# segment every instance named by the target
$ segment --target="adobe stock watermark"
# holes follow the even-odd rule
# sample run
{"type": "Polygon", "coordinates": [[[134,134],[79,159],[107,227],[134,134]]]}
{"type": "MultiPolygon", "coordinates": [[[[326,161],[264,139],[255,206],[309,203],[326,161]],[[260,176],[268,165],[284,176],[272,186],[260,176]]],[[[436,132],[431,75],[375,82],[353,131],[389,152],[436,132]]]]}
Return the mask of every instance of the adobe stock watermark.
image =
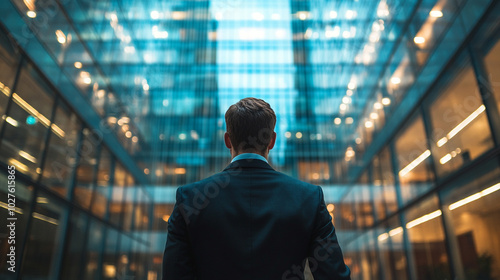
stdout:
{"type": "Polygon", "coordinates": [[[7,201],[8,211],[8,215],[6,223],[8,230],[8,244],[7,257],[8,271],[15,272],[16,266],[16,223],[17,219],[16,214],[16,198],[15,194],[16,190],[16,173],[15,166],[11,165],[12,166],[8,166],[7,185],[7,189],[8,197],[7,201]]]}

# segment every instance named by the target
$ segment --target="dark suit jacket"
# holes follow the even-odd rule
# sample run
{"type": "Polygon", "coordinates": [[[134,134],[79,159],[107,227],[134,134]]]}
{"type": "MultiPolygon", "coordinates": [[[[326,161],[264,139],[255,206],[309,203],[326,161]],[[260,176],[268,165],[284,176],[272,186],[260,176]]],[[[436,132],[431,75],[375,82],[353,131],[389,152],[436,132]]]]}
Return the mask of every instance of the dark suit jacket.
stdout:
{"type": "Polygon", "coordinates": [[[295,179],[276,171],[264,161],[243,159],[231,163],[224,171],[201,181],[181,187],[177,189],[175,206],[168,223],[168,233],[163,262],[163,280],[193,279],[204,280],[240,280],[249,279],[256,280],[303,279],[304,260],[308,258],[310,267],[315,279],[341,280],[350,279],[350,270],[344,263],[342,254],[330,216],[325,205],[322,189],[295,179]]]}

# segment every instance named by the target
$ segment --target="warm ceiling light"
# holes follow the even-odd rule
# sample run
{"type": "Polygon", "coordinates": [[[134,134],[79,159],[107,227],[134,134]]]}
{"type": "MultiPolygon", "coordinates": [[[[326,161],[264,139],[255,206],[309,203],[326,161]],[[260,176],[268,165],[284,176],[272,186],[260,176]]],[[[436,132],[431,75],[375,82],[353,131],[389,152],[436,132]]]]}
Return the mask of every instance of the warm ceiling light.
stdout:
{"type": "Polygon", "coordinates": [[[187,13],[182,11],[173,11],[171,15],[172,19],[177,20],[183,20],[187,17],[187,13]]]}
{"type": "Polygon", "coordinates": [[[83,65],[82,64],[81,62],[75,62],[74,65],[75,68],[80,69],[81,69],[83,65]]]}
{"type": "Polygon", "coordinates": [[[286,138],[290,138],[291,137],[291,133],[289,132],[285,132],[285,136],[286,138]]]}
{"type": "Polygon", "coordinates": [[[417,44],[421,44],[425,42],[425,38],[424,37],[416,36],[418,37],[414,37],[414,42],[417,44]]]}
{"type": "Polygon", "coordinates": [[[443,15],[442,11],[438,10],[433,10],[432,11],[431,10],[429,14],[431,17],[438,18],[443,17],[443,15]]]}
{"type": "Polygon", "coordinates": [[[87,78],[83,78],[83,83],[89,85],[90,85],[92,81],[90,77],[85,77],[87,78]]]}
{"type": "Polygon", "coordinates": [[[301,20],[306,20],[309,16],[309,12],[303,11],[301,11],[297,13],[298,18],[301,20]]]}
{"type": "Polygon", "coordinates": [[[345,111],[347,109],[347,105],[343,103],[341,104],[340,105],[340,110],[345,111]]]}
{"type": "Polygon", "coordinates": [[[356,88],[356,84],[354,82],[350,82],[348,85],[348,89],[353,90],[356,88]]]}
{"type": "Polygon", "coordinates": [[[352,10],[347,10],[345,15],[347,19],[352,19],[356,17],[357,16],[357,12],[352,10]]]}
{"type": "Polygon", "coordinates": [[[426,150],[418,157],[404,168],[399,172],[399,176],[404,177],[416,167],[420,164],[431,155],[431,151],[430,150],[426,150]]]}
{"type": "Polygon", "coordinates": [[[337,18],[337,12],[335,11],[330,11],[329,16],[330,14],[330,18],[334,19],[337,18]]]}
{"type": "Polygon", "coordinates": [[[372,128],[373,126],[373,122],[371,121],[366,121],[365,123],[365,127],[368,128],[372,128]]]}
{"type": "Polygon", "coordinates": [[[398,77],[392,77],[390,81],[391,81],[392,84],[397,85],[401,83],[401,79],[398,77]]]}
{"type": "Polygon", "coordinates": [[[184,174],[186,174],[186,169],[184,168],[175,168],[174,171],[174,173],[179,175],[184,174]]]}
{"type": "Polygon", "coordinates": [[[160,18],[160,13],[157,11],[152,11],[150,14],[151,18],[155,20],[160,18]]]}
{"type": "Polygon", "coordinates": [[[135,51],[135,47],[133,46],[126,46],[124,49],[125,53],[134,53],[135,51]]]}
{"type": "Polygon", "coordinates": [[[334,211],[334,204],[328,204],[327,206],[327,210],[330,212],[334,211]]]}
{"type": "Polygon", "coordinates": [[[67,43],[66,42],[66,37],[64,33],[60,30],[57,30],[55,33],[57,37],[57,41],[61,44],[67,43]]]}
{"type": "Polygon", "coordinates": [[[302,133],[301,132],[297,132],[295,136],[297,136],[295,137],[299,139],[302,138],[302,133]]]}
{"type": "Polygon", "coordinates": [[[7,117],[6,120],[6,122],[10,124],[15,127],[18,127],[19,126],[19,122],[16,120],[10,117],[7,117]]]}
{"type": "Polygon", "coordinates": [[[132,136],[132,132],[128,131],[125,133],[125,135],[127,138],[131,138],[132,136]]]}
{"type": "Polygon", "coordinates": [[[346,118],[346,124],[352,124],[354,121],[355,120],[351,117],[347,117],[349,118],[346,118]]]}
{"type": "Polygon", "coordinates": [[[31,11],[31,10],[27,12],[27,16],[30,18],[36,18],[37,15],[35,11],[31,11]]]}
{"type": "Polygon", "coordinates": [[[488,188],[481,191],[456,202],[449,205],[449,210],[453,210],[469,203],[483,197],[499,190],[500,190],[500,183],[498,183],[488,188]]]}
{"type": "Polygon", "coordinates": [[[340,125],[341,123],[341,118],[338,118],[338,117],[334,119],[334,123],[337,125],[340,125]]]}
{"type": "Polygon", "coordinates": [[[387,106],[391,104],[391,99],[387,97],[386,97],[382,99],[382,104],[385,106],[387,106]]]}
{"type": "Polygon", "coordinates": [[[380,118],[379,117],[377,113],[374,112],[370,114],[370,118],[375,120],[376,119],[380,118]]]}
{"type": "Polygon", "coordinates": [[[379,102],[375,102],[373,107],[375,108],[373,109],[379,110],[383,108],[383,105],[379,102]]]}
{"type": "Polygon", "coordinates": [[[22,150],[21,149],[18,153],[20,156],[34,163],[37,163],[37,161],[35,157],[26,152],[22,150]]]}

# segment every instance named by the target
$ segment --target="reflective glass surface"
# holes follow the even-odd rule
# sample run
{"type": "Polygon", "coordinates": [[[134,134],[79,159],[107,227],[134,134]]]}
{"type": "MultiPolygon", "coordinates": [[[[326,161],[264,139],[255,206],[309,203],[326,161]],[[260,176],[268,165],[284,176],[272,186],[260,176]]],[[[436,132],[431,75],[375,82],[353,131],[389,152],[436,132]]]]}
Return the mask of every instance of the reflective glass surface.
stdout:
{"type": "MultiPolygon", "coordinates": [[[[5,263],[0,264],[1,279],[160,279],[166,233],[177,187],[205,178],[225,168],[231,157],[222,140],[226,128],[224,112],[242,97],[264,98],[277,113],[277,142],[268,159],[274,169],[323,188],[327,206],[354,279],[499,279],[496,260],[500,258],[499,238],[495,205],[500,131],[499,49],[500,27],[500,3],[493,0],[336,0],[314,1],[292,0],[263,1],[223,0],[178,1],[142,0],[64,1],[0,0],[0,157],[0,170],[15,166],[19,176],[17,200],[20,276],[7,275],[5,263]]],[[[7,217],[8,200],[1,189],[0,216],[7,217]]]]}

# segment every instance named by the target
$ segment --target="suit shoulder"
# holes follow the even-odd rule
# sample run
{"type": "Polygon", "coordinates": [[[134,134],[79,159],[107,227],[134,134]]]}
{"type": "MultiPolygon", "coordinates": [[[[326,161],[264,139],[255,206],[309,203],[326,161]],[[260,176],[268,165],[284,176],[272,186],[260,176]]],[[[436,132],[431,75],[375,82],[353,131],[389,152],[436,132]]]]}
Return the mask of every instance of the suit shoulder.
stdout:
{"type": "Polygon", "coordinates": [[[282,178],[282,180],[286,181],[287,184],[291,184],[302,189],[306,191],[315,192],[319,191],[321,188],[320,186],[312,184],[299,180],[281,172],[276,171],[282,178]]]}
{"type": "Polygon", "coordinates": [[[229,182],[228,177],[228,175],[223,171],[210,176],[206,178],[199,181],[184,185],[178,188],[180,188],[184,192],[191,192],[195,189],[199,189],[202,188],[202,189],[208,186],[217,186],[222,187],[229,182]]]}

